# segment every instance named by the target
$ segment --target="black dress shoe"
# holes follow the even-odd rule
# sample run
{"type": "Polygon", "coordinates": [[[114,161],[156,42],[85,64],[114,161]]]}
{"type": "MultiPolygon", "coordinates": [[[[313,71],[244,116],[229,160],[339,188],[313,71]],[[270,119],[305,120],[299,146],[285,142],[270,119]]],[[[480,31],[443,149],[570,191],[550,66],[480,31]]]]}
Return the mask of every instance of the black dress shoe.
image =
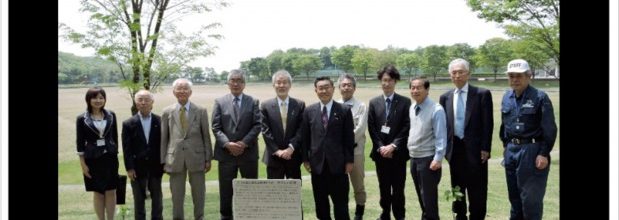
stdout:
{"type": "Polygon", "coordinates": [[[363,219],[364,211],[365,206],[363,205],[356,205],[354,220],[361,220],[363,219]]]}
{"type": "Polygon", "coordinates": [[[458,215],[456,218],[456,220],[468,220],[465,214],[463,217],[462,215],[458,215]]]}
{"type": "Polygon", "coordinates": [[[375,220],[391,220],[390,216],[391,217],[392,216],[382,213],[384,214],[382,214],[375,220]],[[382,216],[388,216],[386,218],[382,218],[382,216]]]}

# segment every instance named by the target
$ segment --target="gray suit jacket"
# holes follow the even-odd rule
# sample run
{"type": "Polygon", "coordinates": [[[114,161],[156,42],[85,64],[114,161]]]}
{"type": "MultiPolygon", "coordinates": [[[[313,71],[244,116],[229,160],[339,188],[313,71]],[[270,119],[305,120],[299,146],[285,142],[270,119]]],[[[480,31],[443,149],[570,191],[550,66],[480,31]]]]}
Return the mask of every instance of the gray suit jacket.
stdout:
{"type": "Polygon", "coordinates": [[[261,130],[261,116],[259,106],[259,100],[255,99],[247,94],[243,94],[238,120],[234,117],[233,104],[234,95],[228,94],[216,99],[213,109],[213,114],[212,129],[216,138],[214,154],[215,160],[222,161],[230,161],[237,160],[254,161],[258,161],[258,150],[257,137],[261,130]],[[243,153],[236,157],[232,155],[224,147],[224,143],[241,141],[248,146],[243,153]]]}
{"type": "Polygon", "coordinates": [[[185,163],[189,172],[204,171],[205,167],[205,162],[210,162],[212,159],[212,148],[209,131],[208,116],[207,110],[190,102],[188,117],[188,132],[183,132],[180,121],[179,114],[179,104],[176,103],[165,108],[161,118],[161,161],[165,163],[164,170],[170,173],[182,171],[185,163]]]}

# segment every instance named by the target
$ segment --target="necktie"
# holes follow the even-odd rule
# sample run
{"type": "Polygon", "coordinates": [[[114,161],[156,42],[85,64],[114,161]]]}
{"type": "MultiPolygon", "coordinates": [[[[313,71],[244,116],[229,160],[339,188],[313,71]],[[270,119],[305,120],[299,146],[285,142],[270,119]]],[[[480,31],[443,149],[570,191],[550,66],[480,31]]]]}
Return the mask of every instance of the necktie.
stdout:
{"type": "Polygon", "coordinates": [[[281,102],[280,109],[281,118],[282,122],[282,126],[285,133],[287,121],[287,106],[285,102],[281,102]]]}
{"type": "Polygon", "coordinates": [[[415,108],[415,116],[418,116],[420,110],[420,106],[418,105],[416,105],[415,108]]]}
{"type": "Polygon", "coordinates": [[[328,123],[328,119],[327,110],[326,106],[323,106],[322,113],[322,118],[323,126],[326,130],[328,123]]]}
{"type": "Polygon", "coordinates": [[[463,96],[464,91],[460,90],[458,93],[457,108],[456,112],[455,129],[455,135],[462,139],[464,136],[464,123],[465,107],[464,103],[463,96]]]}
{"type": "Polygon", "coordinates": [[[186,108],[183,106],[182,106],[179,113],[181,125],[184,132],[187,132],[188,126],[186,112],[186,108]]]}
{"type": "Polygon", "coordinates": [[[239,98],[237,97],[235,97],[233,101],[233,108],[235,120],[238,121],[239,117],[239,98]]]}
{"type": "Polygon", "coordinates": [[[391,104],[391,100],[392,99],[388,98],[386,100],[386,118],[388,118],[390,112],[391,104]]]}

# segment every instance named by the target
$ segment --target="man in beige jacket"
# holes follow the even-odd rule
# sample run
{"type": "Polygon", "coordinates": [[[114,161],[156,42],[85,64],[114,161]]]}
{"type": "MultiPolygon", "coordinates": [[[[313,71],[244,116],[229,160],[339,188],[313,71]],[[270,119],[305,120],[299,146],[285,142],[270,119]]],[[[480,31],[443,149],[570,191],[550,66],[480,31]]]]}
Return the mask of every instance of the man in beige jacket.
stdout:
{"type": "Polygon", "coordinates": [[[363,220],[365,202],[367,197],[364,185],[364,162],[365,158],[364,153],[364,149],[366,138],[365,134],[367,126],[367,113],[368,115],[367,107],[364,103],[354,98],[353,96],[356,89],[356,80],[352,75],[345,73],[338,78],[338,85],[342,98],[339,102],[349,106],[353,115],[355,144],[354,151],[354,165],[351,173],[350,174],[350,181],[353,187],[356,206],[355,211],[354,220],[363,220]]]}
{"type": "Polygon", "coordinates": [[[170,187],[172,196],[173,210],[173,219],[184,219],[183,207],[185,192],[185,182],[188,173],[194,208],[194,219],[200,220],[204,219],[205,190],[205,173],[211,169],[212,149],[209,132],[208,114],[206,108],[201,107],[189,101],[192,92],[191,88],[192,84],[188,79],[180,78],[173,82],[173,93],[179,102],[165,108],[162,115],[161,148],[161,160],[165,163],[164,167],[164,171],[169,174],[170,187]]]}

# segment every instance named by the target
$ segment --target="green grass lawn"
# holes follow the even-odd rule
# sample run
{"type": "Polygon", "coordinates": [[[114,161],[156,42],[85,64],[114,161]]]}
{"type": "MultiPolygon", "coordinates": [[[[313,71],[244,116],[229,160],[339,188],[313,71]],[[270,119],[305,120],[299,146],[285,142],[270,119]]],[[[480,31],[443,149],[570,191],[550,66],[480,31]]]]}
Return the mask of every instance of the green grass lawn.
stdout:
{"type": "MultiPolygon", "coordinates": [[[[487,210],[487,219],[508,219],[510,206],[508,201],[504,170],[499,164],[497,160],[493,160],[489,166],[489,178],[487,210]]],[[[92,205],[92,193],[86,193],[82,187],[74,187],[70,189],[59,189],[59,219],[96,219],[92,205]]],[[[544,204],[544,219],[559,219],[559,179],[560,165],[558,157],[553,157],[544,204]]],[[[369,172],[365,179],[365,185],[367,194],[366,211],[365,219],[376,219],[380,214],[378,182],[374,172],[369,172]]],[[[205,219],[219,219],[219,202],[218,186],[216,181],[207,181],[205,212],[205,219]]],[[[405,192],[406,200],[406,211],[407,219],[419,219],[421,212],[410,174],[407,170],[407,176],[405,192]]],[[[442,197],[444,191],[450,188],[450,179],[448,165],[444,163],[442,178],[439,185],[439,211],[441,219],[451,219],[451,204],[442,197]]],[[[310,180],[304,178],[302,186],[302,195],[304,219],[316,219],[310,180]]],[[[169,187],[163,187],[164,200],[164,219],[171,219],[172,205],[169,187]]],[[[193,207],[189,189],[185,201],[185,214],[187,219],[192,219],[193,207]]],[[[133,209],[133,195],[128,190],[125,208],[133,209]]],[[[349,205],[351,216],[354,212],[355,204],[351,188],[349,205]]],[[[150,210],[150,200],[147,200],[147,210],[150,210]]]]}
{"type": "MultiPolygon", "coordinates": [[[[67,88],[58,90],[58,129],[59,133],[58,152],[59,219],[95,219],[92,204],[92,194],[85,192],[78,157],[75,153],[75,117],[85,110],[84,95],[87,88],[67,88]],[[67,184],[77,186],[66,188],[67,184]]],[[[498,163],[489,165],[488,219],[507,219],[509,210],[504,172],[498,163]]],[[[506,82],[486,82],[471,82],[472,84],[485,86],[492,91],[494,110],[494,128],[491,158],[502,158],[503,149],[498,134],[500,123],[500,101],[504,91],[508,88],[506,82]]],[[[553,156],[553,165],[551,169],[545,201],[545,210],[544,219],[559,219],[559,161],[553,156]]],[[[108,99],[105,107],[115,111],[120,121],[130,117],[130,99],[125,90],[117,87],[105,87],[108,99]]],[[[222,85],[200,85],[193,88],[192,101],[207,108],[211,115],[214,99],[225,94],[227,88],[222,85]]],[[[380,213],[378,185],[375,175],[369,175],[366,179],[366,188],[368,192],[367,219],[375,219],[380,213]]],[[[207,186],[206,219],[218,219],[218,184],[208,182],[207,186]]],[[[318,101],[313,90],[313,85],[308,83],[294,83],[290,95],[302,99],[309,105],[318,101]]],[[[407,178],[406,196],[407,206],[407,219],[419,218],[419,210],[410,173],[407,178]]],[[[271,85],[267,83],[250,83],[245,90],[246,93],[262,101],[275,96],[271,85]]],[[[381,92],[377,81],[375,82],[361,82],[355,94],[356,98],[366,103],[381,92]]],[[[161,91],[155,94],[154,113],[160,113],[162,109],[175,101],[170,87],[163,87],[161,91]]],[[[313,200],[310,181],[304,181],[303,188],[304,213],[306,219],[315,219],[313,200]]],[[[554,107],[557,126],[560,128],[559,87],[551,87],[559,82],[551,84],[546,88],[554,107]]],[[[440,95],[452,88],[449,81],[432,83],[429,97],[437,102],[440,95]]],[[[367,139],[365,150],[366,160],[365,165],[366,171],[376,170],[373,161],[368,157],[371,146],[370,139],[366,132],[367,139]]],[[[164,214],[168,219],[171,215],[171,200],[168,188],[164,188],[164,214]]],[[[439,190],[439,195],[449,188],[449,170],[444,169],[439,190]]],[[[397,84],[396,93],[409,97],[408,82],[402,81],[397,84]]],[[[440,206],[441,218],[448,219],[450,204],[441,200],[440,206]]],[[[212,170],[206,176],[207,181],[217,180],[217,162],[213,162],[212,170]]],[[[191,212],[191,200],[188,192],[186,199],[186,212],[189,219],[191,212]]],[[[260,161],[259,170],[259,178],[266,178],[266,168],[260,161]]],[[[119,173],[126,174],[121,153],[119,157],[120,166],[119,173]]],[[[264,148],[264,144],[260,134],[259,139],[260,158],[264,148]]],[[[557,152],[560,148],[560,131],[554,148],[557,152]]],[[[350,200],[351,213],[354,212],[354,199],[350,200]]],[[[336,90],[335,99],[340,99],[339,91],[336,90]]],[[[128,202],[131,203],[132,195],[128,192],[128,202]]],[[[168,177],[164,175],[164,182],[168,182],[168,177]]],[[[214,143],[214,138],[211,132],[211,139],[214,143]]],[[[309,175],[303,169],[303,175],[309,175]]],[[[121,130],[119,122],[119,134],[121,130]]]]}

